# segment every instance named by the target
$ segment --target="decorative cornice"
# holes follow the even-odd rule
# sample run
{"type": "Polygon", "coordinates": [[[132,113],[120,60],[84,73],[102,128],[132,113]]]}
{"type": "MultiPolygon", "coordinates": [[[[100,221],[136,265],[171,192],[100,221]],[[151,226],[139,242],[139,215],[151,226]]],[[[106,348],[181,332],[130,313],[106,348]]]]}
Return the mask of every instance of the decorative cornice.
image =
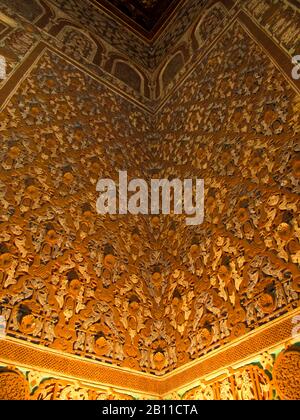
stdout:
{"type": "Polygon", "coordinates": [[[99,384],[124,390],[124,386],[129,390],[159,397],[163,396],[192,383],[196,380],[236,364],[246,362],[260,353],[278,346],[283,343],[289,344],[293,342],[292,331],[293,326],[292,322],[295,316],[300,314],[299,308],[291,312],[231,343],[204,356],[199,359],[173,371],[161,377],[155,377],[149,374],[134,371],[124,368],[112,366],[57,351],[9,337],[0,341],[0,360],[5,363],[33,369],[62,377],[67,377],[92,384],[99,384]]]}

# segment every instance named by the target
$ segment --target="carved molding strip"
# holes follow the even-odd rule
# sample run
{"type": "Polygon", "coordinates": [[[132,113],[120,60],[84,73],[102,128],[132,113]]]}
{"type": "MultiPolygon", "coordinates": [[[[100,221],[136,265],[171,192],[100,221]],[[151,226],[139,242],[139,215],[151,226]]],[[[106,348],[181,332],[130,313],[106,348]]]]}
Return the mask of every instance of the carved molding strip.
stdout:
{"type": "Polygon", "coordinates": [[[73,60],[46,42],[41,41],[34,47],[8,79],[7,81],[0,90],[0,111],[2,111],[10,98],[15,92],[18,87],[30,72],[39,60],[48,49],[78,68],[83,72],[99,82],[103,84],[127,100],[133,103],[145,111],[149,111],[144,105],[137,101],[106,81],[98,77],[79,63],[73,60]]]}
{"type": "Polygon", "coordinates": [[[91,383],[99,383],[114,387],[122,388],[126,380],[126,388],[145,393],[161,396],[165,395],[191,383],[196,380],[224,368],[247,360],[258,354],[290,340],[292,341],[291,333],[293,326],[292,321],[296,315],[300,313],[299,309],[274,321],[268,325],[261,327],[252,333],[210,354],[191,364],[175,370],[161,378],[157,378],[152,375],[130,371],[129,369],[108,366],[101,363],[85,360],[79,357],[65,354],[29,343],[24,343],[10,337],[5,340],[0,340],[0,348],[1,360],[6,363],[34,369],[45,372],[62,375],[91,383]]]}

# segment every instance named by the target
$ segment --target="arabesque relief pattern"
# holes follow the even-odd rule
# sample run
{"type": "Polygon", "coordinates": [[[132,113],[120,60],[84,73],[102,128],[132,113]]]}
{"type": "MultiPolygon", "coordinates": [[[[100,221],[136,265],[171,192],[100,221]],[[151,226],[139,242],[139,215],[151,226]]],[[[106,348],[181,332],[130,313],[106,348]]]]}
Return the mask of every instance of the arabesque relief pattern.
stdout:
{"type": "Polygon", "coordinates": [[[240,10],[246,11],[258,25],[262,27],[289,55],[295,54],[299,48],[300,30],[299,20],[300,16],[299,9],[287,0],[242,1],[224,0],[218,1],[188,0],[180,6],[172,22],[151,42],[147,42],[119,20],[114,20],[101,9],[80,0],[64,2],[60,0],[27,0],[26,5],[21,0],[0,0],[1,10],[17,21],[19,27],[14,30],[9,37],[3,38],[1,51],[9,61],[16,60],[15,52],[11,50],[10,37],[14,45],[21,36],[24,40],[23,47],[28,49],[38,39],[42,39],[82,65],[105,83],[109,84],[141,104],[151,112],[155,112],[168,94],[190,70],[199,57],[205,54],[213,41],[217,39],[240,10]],[[21,35],[24,30],[29,33],[21,35]]]}
{"type": "Polygon", "coordinates": [[[68,381],[51,376],[37,371],[18,368],[14,366],[3,366],[0,362],[0,400],[131,400],[135,399],[132,395],[128,395],[111,389],[101,389],[101,387],[88,387],[77,381],[70,379],[68,381]]]}

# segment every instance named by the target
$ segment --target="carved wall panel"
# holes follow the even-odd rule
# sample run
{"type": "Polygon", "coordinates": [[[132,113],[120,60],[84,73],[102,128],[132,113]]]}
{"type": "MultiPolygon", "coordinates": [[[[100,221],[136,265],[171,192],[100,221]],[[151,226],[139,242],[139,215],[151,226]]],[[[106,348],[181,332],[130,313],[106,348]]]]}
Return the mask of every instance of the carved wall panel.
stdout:
{"type": "Polygon", "coordinates": [[[200,386],[186,393],[183,397],[184,400],[262,400],[271,400],[272,398],[270,379],[261,369],[255,366],[251,366],[239,369],[237,372],[222,380],[214,382],[215,383],[200,386]]]}
{"type": "Polygon", "coordinates": [[[38,0],[26,0],[26,2],[25,2],[21,0],[3,0],[0,2],[6,6],[10,7],[14,10],[19,14],[31,22],[34,22],[39,18],[45,13],[45,11],[41,5],[38,0]]]}
{"type": "Polygon", "coordinates": [[[69,55],[71,51],[74,53],[74,49],[78,59],[81,55],[82,56],[93,62],[94,58],[97,53],[98,47],[92,39],[88,37],[83,33],[69,26],[65,26],[59,34],[58,38],[61,42],[67,46],[66,53],[69,55]]]}
{"type": "Polygon", "coordinates": [[[175,51],[170,51],[162,66],[155,72],[158,74],[157,89],[157,98],[163,99],[177,84],[180,78],[184,76],[193,63],[199,59],[199,55],[203,54],[212,41],[222,32],[224,28],[229,22],[231,16],[221,1],[211,5],[207,5],[206,9],[198,20],[181,38],[182,45],[176,45],[175,51]]]}
{"type": "Polygon", "coordinates": [[[300,390],[299,383],[300,377],[299,372],[300,358],[300,354],[299,347],[296,346],[281,354],[276,361],[273,371],[273,376],[276,390],[280,398],[286,400],[300,400],[300,390]]]}
{"type": "MultiPolygon", "coordinates": [[[[21,4],[2,1],[1,6],[4,12],[29,28],[27,21],[35,24],[29,29],[45,41],[59,49],[74,60],[78,61],[98,75],[117,86],[123,91],[145,105],[152,111],[157,108],[158,102],[165,94],[167,84],[162,88],[157,78],[157,70],[165,67],[166,63],[174,56],[181,44],[185,44],[184,53],[184,66],[174,66],[171,75],[172,87],[176,84],[180,75],[186,72],[196,53],[195,48],[193,31],[197,22],[202,21],[206,8],[210,8],[211,2],[207,3],[202,0],[192,0],[185,3],[174,18],[171,26],[156,40],[151,43],[145,41],[130,31],[128,28],[91,5],[87,9],[85,4],[77,0],[70,2],[54,5],[55,2],[43,0],[35,0],[30,13],[21,4]],[[116,56],[128,63],[134,72],[143,74],[143,85],[148,87],[143,90],[140,85],[132,82],[131,77],[124,80],[124,75],[118,79],[118,72],[111,72],[109,62],[116,56]],[[35,8],[41,11],[39,15],[33,13],[35,8]],[[154,93],[157,88],[159,93],[154,93]],[[194,55],[190,56],[193,50],[194,55]]],[[[214,15],[218,22],[214,26],[213,36],[220,33],[226,20],[222,21],[222,17],[218,11],[222,10],[225,14],[226,7],[218,1],[213,10],[209,9],[206,26],[210,25],[214,15]]],[[[211,37],[205,40],[208,44],[211,40],[211,37]]]]}
{"type": "Polygon", "coordinates": [[[174,393],[168,398],[188,400],[289,400],[299,400],[299,362],[300,358],[299,343],[291,347],[280,351],[263,353],[252,362],[235,369],[222,373],[216,378],[208,380],[201,380],[199,385],[187,391],[183,392],[174,393]]]}
{"type": "Polygon", "coordinates": [[[197,44],[197,49],[198,49],[213,39],[214,34],[218,33],[219,28],[227,13],[226,9],[222,3],[219,2],[215,4],[204,13],[200,20],[197,24],[193,35],[197,44]]]}
{"type": "MultiPolygon", "coordinates": [[[[5,58],[6,62],[6,72],[7,76],[10,76],[16,67],[21,63],[24,58],[37,43],[38,42],[38,38],[35,34],[30,32],[20,25],[14,22],[10,24],[4,22],[0,20],[3,26],[3,30],[0,34],[0,54],[5,58]]],[[[5,82],[1,79],[0,83],[2,86],[5,82]]]]}
{"type": "Polygon", "coordinates": [[[23,375],[18,370],[9,368],[4,368],[0,367],[0,400],[25,400],[29,399],[29,387],[27,382],[23,375]]]}

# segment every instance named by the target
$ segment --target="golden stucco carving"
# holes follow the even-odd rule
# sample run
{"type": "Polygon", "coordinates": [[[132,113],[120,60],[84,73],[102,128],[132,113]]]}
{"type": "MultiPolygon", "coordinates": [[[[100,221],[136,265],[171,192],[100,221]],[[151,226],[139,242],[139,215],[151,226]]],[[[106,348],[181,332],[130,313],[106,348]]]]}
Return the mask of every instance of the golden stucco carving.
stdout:
{"type": "Polygon", "coordinates": [[[25,400],[29,399],[30,392],[28,384],[26,380],[22,374],[16,369],[5,368],[7,369],[0,369],[0,400],[25,400]]]}
{"type": "Polygon", "coordinates": [[[300,388],[299,384],[300,378],[300,368],[300,353],[299,348],[296,347],[294,350],[290,349],[286,351],[281,353],[276,361],[273,372],[273,376],[276,389],[280,397],[285,400],[300,400],[300,388]]]}

